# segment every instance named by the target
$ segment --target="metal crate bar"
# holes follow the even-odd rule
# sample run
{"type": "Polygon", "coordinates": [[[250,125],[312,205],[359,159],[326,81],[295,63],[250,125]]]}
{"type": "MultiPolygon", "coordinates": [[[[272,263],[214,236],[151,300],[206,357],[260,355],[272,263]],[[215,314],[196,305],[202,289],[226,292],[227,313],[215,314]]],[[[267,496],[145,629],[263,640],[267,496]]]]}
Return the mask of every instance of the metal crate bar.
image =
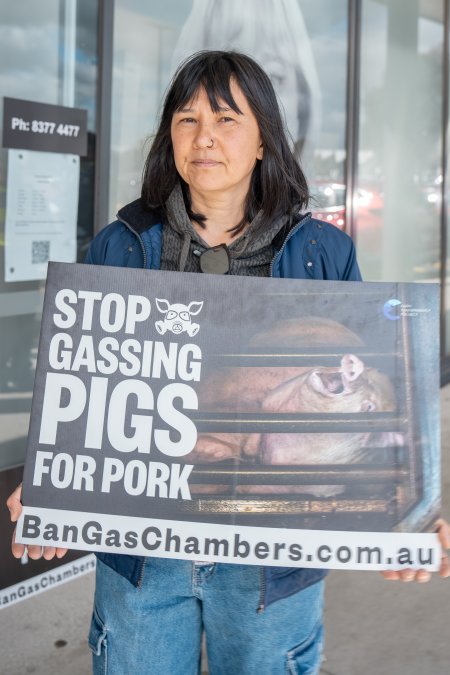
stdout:
{"type": "Polygon", "coordinates": [[[253,350],[247,353],[230,353],[210,355],[210,361],[216,365],[224,366],[249,367],[261,366],[286,367],[306,367],[310,368],[321,367],[338,367],[344,354],[348,353],[355,354],[363,360],[366,359],[371,361],[401,358],[401,354],[395,352],[381,353],[367,351],[364,347],[346,346],[339,348],[339,351],[326,351],[322,348],[303,350],[300,353],[297,349],[285,350],[281,353],[268,353],[267,349],[261,350],[253,350]]]}
{"type": "Polygon", "coordinates": [[[316,485],[351,484],[357,483],[374,484],[392,482],[397,482],[408,477],[408,473],[405,469],[382,465],[375,468],[373,465],[340,465],[288,466],[254,466],[236,469],[229,467],[208,467],[196,465],[191,474],[190,484],[232,485],[236,483],[243,485],[316,485]]]}
{"type": "Polygon", "coordinates": [[[386,431],[399,431],[406,428],[407,420],[392,413],[367,413],[333,414],[267,413],[219,413],[191,412],[190,417],[195,424],[198,433],[214,432],[220,433],[340,433],[386,431]]]}
{"type": "Polygon", "coordinates": [[[315,515],[347,513],[381,513],[386,514],[392,512],[392,506],[385,500],[330,500],[324,501],[316,499],[279,499],[279,497],[273,499],[252,497],[247,499],[206,497],[198,497],[193,501],[184,501],[181,506],[182,510],[186,513],[203,513],[207,514],[220,513],[227,513],[244,514],[252,516],[261,514],[292,515],[304,514],[315,515]]]}

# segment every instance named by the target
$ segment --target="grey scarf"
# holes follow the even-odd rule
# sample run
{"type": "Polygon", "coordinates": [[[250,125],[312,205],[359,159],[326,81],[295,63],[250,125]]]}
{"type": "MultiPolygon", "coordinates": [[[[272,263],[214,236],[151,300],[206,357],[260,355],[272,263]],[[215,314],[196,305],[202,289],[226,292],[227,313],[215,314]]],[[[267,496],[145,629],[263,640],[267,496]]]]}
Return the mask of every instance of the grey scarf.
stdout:
{"type": "MultiPolygon", "coordinates": [[[[162,245],[161,270],[195,272],[200,272],[199,256],[207,249],[208,245],[195,230],[187,214],[181,187],[178,183],[169,197],[166,205],[168,222],[164,224],[162,245]]],[[[258,213],[244,233],[236,239],[228,246],[231,259],[229,273],[233,275],[256,276],[270,276],[270,264],[275,253],[272,241],[277,234],[288,222],[289,216],[280,217],[266,230],[253,237],[252,233],[257,229],[260,217],[258,213]]]]}

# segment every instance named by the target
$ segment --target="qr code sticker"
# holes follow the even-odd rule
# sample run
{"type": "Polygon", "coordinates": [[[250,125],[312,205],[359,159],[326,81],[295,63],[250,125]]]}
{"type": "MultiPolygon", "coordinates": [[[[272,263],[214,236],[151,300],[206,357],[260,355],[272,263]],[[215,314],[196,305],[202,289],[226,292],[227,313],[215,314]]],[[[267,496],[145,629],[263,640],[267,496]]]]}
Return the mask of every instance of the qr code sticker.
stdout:
{"type": "Polygon", "coordinates": [[[46,240],[47,241],[32,241],[32,249],[31,253],[32,261],[31,259],[32,264],[45,263],[49,261],[50,249],[50,241],[46,240]]]}

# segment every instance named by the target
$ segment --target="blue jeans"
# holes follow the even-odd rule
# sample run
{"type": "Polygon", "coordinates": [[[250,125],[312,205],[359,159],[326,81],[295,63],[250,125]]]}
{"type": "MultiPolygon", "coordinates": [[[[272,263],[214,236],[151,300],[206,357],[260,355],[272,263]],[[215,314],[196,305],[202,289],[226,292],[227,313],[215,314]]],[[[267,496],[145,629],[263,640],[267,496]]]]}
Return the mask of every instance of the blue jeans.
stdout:
{"type": "Polygon", "coordinates": [[[201,640],[203,630],[205,634],[210,675],[315,675],[319,672],[322,647],[323,582],[319,582],[291,596],[271,604],[261,613],[257,613],[260,590],[259,567],[233,564],[204,564],[170,559],[148,558],[140,587],[136,588],[124,578],[100,561],[97,562],[95,604],[89,639],[93,655],[93,675],[198,675],[200,671],[201,640]]]}

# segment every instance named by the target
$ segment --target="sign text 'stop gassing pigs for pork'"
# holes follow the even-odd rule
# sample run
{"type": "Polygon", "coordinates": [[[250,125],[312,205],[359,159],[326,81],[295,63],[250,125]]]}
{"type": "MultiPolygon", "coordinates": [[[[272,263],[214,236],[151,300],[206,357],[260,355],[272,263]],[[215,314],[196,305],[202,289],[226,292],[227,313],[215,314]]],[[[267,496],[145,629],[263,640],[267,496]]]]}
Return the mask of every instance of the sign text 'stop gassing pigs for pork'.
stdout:
{"type": "Polygon", "coordinates": [[[188,306],[180,303],[170,304],[167,300],[156,298],[156,304],[159,311],[165,315],[164,320],[155,321],[155,326],[158,332],[163,336],[168,330],[177,335],[184,332],[190,337],[196,336],[200,328],[199,324],[191,322],[191,316],[196,315],[201,311],[204,302],[191,302],[188,306]]]}

